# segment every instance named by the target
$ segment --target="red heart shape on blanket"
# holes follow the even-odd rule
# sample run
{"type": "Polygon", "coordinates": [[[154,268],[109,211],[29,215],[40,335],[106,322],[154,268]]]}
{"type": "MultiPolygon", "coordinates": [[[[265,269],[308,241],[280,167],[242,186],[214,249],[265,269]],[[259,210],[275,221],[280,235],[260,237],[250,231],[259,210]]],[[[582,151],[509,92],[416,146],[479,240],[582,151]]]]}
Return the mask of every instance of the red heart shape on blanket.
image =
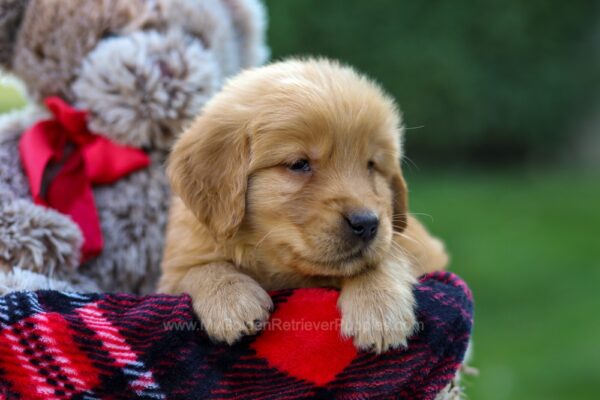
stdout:
{"type": "Polygon", "coordinates": [[[339,293],[334,290],[312,289],[298,289],[282,303],[278,307],[271,317],[263,332],[252,344],[258,356],[267,360],[270,365],[293,376],[313,383],[317,385],[323,385],[334,379],[336,375],[342,371],[356,358],[357,352],[351,340],[342,338],[340,329],[341,315],[337,307],[339,293]]]}

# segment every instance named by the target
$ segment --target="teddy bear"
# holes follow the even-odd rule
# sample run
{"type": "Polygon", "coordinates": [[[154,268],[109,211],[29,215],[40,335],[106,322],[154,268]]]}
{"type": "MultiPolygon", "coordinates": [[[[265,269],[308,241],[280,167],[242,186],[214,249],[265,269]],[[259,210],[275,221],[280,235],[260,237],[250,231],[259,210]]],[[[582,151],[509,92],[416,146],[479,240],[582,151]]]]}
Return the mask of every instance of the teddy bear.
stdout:
{"type": "Polygon", "coordinates": [[[259,65],[268,58],[268,49],[264,43],[266,24],[265,12],[259,0],[0,0],[0,67],[22,82],[31,101],[30,107],[0,117],[0,293],[17,290],[45,289],[150,293],[158,277],[170,196],[164,165],[170,146],[177,135],[221,86],[226,78],[243,69],[259,65]]]}

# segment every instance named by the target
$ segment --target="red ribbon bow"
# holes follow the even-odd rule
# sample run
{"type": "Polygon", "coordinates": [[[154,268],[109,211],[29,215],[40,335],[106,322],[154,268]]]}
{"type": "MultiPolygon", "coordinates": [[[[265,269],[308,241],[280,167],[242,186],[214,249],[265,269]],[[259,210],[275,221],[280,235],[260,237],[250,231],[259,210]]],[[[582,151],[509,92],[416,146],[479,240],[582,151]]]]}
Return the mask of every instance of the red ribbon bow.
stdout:
{"type": "Polygon", "coordinates": [[[55,118],[37,123],[23,134],[19,143],[19,152],[35,203],[49,207],[69,216],[78,224],[83,234],[84,242],[81,250],[84,262],[95,256],[103,249],[103,239],[92,190],[92,184],[110,184],[136,170],[147,167],[150,163],[149,157],[139,149],[119,145],[100,135],[90,131],[87,126],[87,113],[73,108],[58,97],[49,97],[44,102],[55,118]]]}

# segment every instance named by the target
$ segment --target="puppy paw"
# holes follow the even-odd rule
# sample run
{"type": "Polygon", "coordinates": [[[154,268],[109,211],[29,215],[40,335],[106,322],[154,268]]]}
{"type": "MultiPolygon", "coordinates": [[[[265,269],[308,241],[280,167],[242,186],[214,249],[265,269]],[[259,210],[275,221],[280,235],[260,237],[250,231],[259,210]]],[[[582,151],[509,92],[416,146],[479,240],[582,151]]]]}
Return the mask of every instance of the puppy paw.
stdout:
{"type": "Polygon", "coordinates": [[[249,277],[239,276],[217,284],[216,288],[208,296],[194,296],[194,309],[210,339],[217,342],[225,342],[231,345],[244,336],[255,334],[268,319],[273,306],[272,300],[265,290],[249,277]]]}
{"type": "Polygon", "coordinates": [[[341,331],[344,337],[352,337],[355,345],[358,349],[378,353],[384,352],[390,349],[407,346],[407,339],[416,331],[415,303],[412,291],[408,288],[389,289],[383,290],[364,290],[350,287],[343,289],[338,302],[342,315],[341,331]]]}

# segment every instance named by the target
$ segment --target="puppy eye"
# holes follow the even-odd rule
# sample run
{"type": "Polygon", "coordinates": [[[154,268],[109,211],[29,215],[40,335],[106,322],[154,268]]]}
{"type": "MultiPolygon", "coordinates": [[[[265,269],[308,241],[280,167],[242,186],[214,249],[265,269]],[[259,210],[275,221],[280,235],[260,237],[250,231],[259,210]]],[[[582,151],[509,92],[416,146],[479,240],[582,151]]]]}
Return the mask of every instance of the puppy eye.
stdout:
{"type": "Polygon", "coordinates": [[[301,159],[288,166],[289,169],[296,172],[309,172],[311,171],[311,167],[309,161],[304,159],[301,159]]]}
{"type": "Polygon", "coordinates": [[[375,168],[375,164],[374,161],[370,160],[369,160],[367,164],[368,170],[371,171],[375,168]]]}

